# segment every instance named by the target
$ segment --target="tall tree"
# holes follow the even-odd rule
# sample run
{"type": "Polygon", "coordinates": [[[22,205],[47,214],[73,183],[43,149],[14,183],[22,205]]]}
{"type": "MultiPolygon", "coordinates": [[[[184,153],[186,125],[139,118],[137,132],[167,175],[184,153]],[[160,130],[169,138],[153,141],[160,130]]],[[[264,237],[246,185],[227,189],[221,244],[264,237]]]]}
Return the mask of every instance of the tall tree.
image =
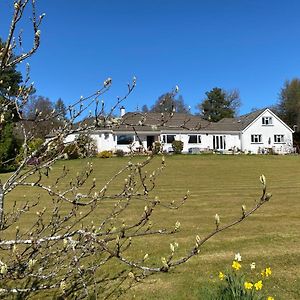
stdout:
{"type": "Polygon", "coordinates": [[[159,97],[152,107],[150,111],[153,112],[171,112],[186,113],[190,112],[187,106],[184,102],[183,98],[181,95],[176,99],[174,94],[172,93],[165,93],[159,97]]]}
{"type": "MultiPolygon", "coordinates": [[[[17,71],[15,65],[10,67],[0,69],[0,171],[8,171],[13,169],[15,164],[14,158],[16,155],[20,146],[19,142],[14,131],[14,122],[18,120],[18,116],[14,101],[12,100],[18,94],[19,86],[22,81],[22,77],[21,73],[17,71]]],[[[3,53],[5,45],[0,38],[0,52],[3,53]]],[[[0,63],[2,60],[2,55],[0,55],[0,63]]]]}
{"type": "Polygon", "coordinates": [[[149,112],[149,109],[147,105],[145,103],[142,107],[142,109],[141,109],[143,113],[145,113],[149,112]]]}
{"type": "Polygon", "coordinates": [[[60,123],[56,118],[54,118],[55,114],[54,110],[54,106],[50,99],[42,96],[34,96],[36,95],[30,97],[30,100],[24,108],[24,116],[32,123],[27,123],[27,126],[30,126],[34,137],[44,139],[46,135],[50,133],[55,128],[59,127],[60,123]]]}
{"type": "Polygon", "coordinates": [[[210,91],[205,93],[206,97],[203,102],[197,105],[197,107],[200,111],[200,113],[204,119],[214,122],[217,122],[223,118],[228,118],[233,117],[236,115],[238,107],[240,106],[240,99],[239,92],[236,90],[230,91],[226,91],[220,88],[215,87],[210,91]]]}
{"type": "Polygon", "coordinates": [[[283,87],[280,92],[279,99],[279,104],[277,108],[279,115],[289,126],[293,127],[295,124],[300,130],[300,79],[295,78],[290,81],[285,82],[283,87]]]}
{"type": "Polygon", "coordinates": [[[41,96],[35,96],[35,95],[30,97],[30,101],[26,105],[24,113],[25,115],[28,119],[32,119],[39,118],[39,119],[43,118],[48,115],[53,111],[54,107],[53,103],[51,102],[49,98],[41,96]]]}
{"type": "MultiPolygon", "coordinates": [[[[17,116],[14,105],[10,98],[17,95],[20,84],[22,81],[22,77],[21,73],[17,71],[15,66],[11,66],[0,70],[0,105],[1,103],[0,109],[0,113],[4,113],[7,122],[10,118],[11,120],[16,119],[17,116]]],[[[4,50],[5,45],[0,38],[0,51],[2,54],[3,48],[4,50]]],[[[0,59],[1,62],[1,56],[0,59]]]]}
{"type": "Polygon", "coordinates": [[[57,115],[57,119],[60,120],[58,121],[66,119],[67,111],[67,109],[62,99],[60,97],[56,102],[54,106],[57,115]]]}

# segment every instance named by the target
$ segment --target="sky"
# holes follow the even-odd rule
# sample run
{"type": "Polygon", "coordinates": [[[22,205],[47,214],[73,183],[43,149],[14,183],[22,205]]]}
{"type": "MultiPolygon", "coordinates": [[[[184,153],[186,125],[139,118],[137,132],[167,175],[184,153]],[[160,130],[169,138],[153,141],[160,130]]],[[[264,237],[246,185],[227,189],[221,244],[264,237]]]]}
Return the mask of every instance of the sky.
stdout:
{"type": "MultiPolygon", "coordinates": [[[[70,104],[82,96],[87,96],[99,88],[107,77],[112,77],[113,84],[109,92],[102,97],[108,109],[116,102],[116,98],[125,94],[127,90],[127,84],[134,75],[137,79],[137,85],[133,93],[123,104],[127,111],[133,111],[141,108],[143,104],[152,105],[160,95],[170,91],[177,85],[186,104],[190,106],[192,112],[197,112],[196,107],[205,97],[205,93],[216,86],[226,90],[239,89],[242,104],[239,113],[248,113],[251,109],[270,106],[278,103],[278,95],[285,81],[300,76],[300,1],[296,0],[171,0],[37,0],[38,12],[47,14],[41,28],[41,45],[38,51],[29,61],[31,68],[31,80],[35,82],[37,94],[47,97],[54,101],[61,97],[66,104],[70,104]]],[[[0,37],[6,38],[13,9],[13,0],[0,0],[0,37]]],[[[28,11],[20,26],[24,29],[23,37],[25,45],[29,46],[32,38],[28,11]]]]}

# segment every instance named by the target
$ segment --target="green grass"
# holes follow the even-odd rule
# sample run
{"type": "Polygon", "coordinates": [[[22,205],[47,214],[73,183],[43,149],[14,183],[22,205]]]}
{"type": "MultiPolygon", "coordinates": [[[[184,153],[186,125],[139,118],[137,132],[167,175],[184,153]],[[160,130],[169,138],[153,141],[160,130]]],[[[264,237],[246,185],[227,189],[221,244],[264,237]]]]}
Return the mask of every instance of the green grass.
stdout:
{"type": "MultiPolygon", "coordinates": [[[[222,223],[226,224],[241,214],[241,205],[245,204],[249,209],[260,196],[261,188],[259,177],[262,173],[266,176],[269,190],[273,196],[269,202],[243,223],[214,237],[204,245],[200,254],[185,264],[167,274],[156,275],[127,294],[124,298],[149,299],[206,299],[207,291],[219,283],[217,276],[218,271],[223,271],[230,266],[235,253],[240,252],[244,258],[243,267],[246,268],[254,260],[259,270],[270,265],[274,273],[266,286],[268,293],[276,299],[300,299],[300,198],[300,156],[235,156],[213,155],[180,155],[166,157],[167,167],[157,181],[157,186],[151,196],[158,195],[162,202],[178,201],[189,189],[191,196],[180,210],[171,211],[161,208],[155,213],[154,226],[173,226],[178,219],[181,223],[181,231],[173,236],[154,237],[137,240],[135,256],[143,257],[146,252],[151,257],[167,256],[169,252],[169,243],[175,241],[179,243],[179,256],[193,246],[197,234],[202,238],[214,228],[214,214],[219,213],[222,223]]],[[[114,158],[110,159],[92,159],[94,166],[94,175],[98,182],[103,182],[127,162],[127,158],[114,158]]],[[[59,162],[53,171],[54,178],[64,163],[71,169],[74,175],[87,161],[81,160],[74,161],[59,162]]],[[[32,192],[28,189],[17,189],[9,198],[15,200],[32,199],[32,192]]],[[[130,209],[128,218],[134,218],[134,214],[140,215],[144,205],[137,204],[130,209]]],[[[161,163],[158,157],[147,169],[154,169],[161,163]]],[[[22,219],[22,227],[28,225],[32,220],[28,217],[22,219]]],[[[41,202],[47,207],[47,196],[41,193],[41,202]]],[[[118,189],[120,182],[116,182],[113,189],[118,189]]],[[[1,175],[2,179],[8,175],[1,175]]]]}

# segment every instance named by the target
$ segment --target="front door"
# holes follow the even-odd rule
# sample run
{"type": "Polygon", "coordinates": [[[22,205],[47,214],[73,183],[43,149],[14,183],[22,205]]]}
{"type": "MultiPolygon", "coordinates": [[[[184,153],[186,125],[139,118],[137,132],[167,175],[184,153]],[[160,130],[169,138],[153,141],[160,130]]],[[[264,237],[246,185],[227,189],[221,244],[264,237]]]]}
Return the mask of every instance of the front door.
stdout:
{"type": "Polygon", "coordinates": [[[152,150],[154,141],[155,141],[155,137],[153,136],[147,136],[147,150],[152,150]]]}
{"type": "Polygon", "coordinates": [[[213,138],[213,149],[216,150],[222,150],[226,149],[226,147],[225,136],[218,135],[214,135],[213,138]]]}

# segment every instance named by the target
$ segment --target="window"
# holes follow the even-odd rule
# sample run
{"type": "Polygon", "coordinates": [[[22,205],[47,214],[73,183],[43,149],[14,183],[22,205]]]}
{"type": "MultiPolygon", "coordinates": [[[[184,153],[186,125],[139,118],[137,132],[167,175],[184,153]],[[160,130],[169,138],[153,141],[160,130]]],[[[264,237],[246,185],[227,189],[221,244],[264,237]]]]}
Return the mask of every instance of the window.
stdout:
{"type": "Polygon", "coordinates": [[[262,117],[262,124],[265,125],[272,125],[272,117],[262,117]]]}
{"type": "Polygon", "coordinates": [[[120,145],[127,145],[132,144],[134,140],[134,136],[132,135],[117,135],[117,144],[120,145]]]}
{"type": "Polygon", "coordinates": [[[251,143],[262,143],[262,135],[258,134],[253,134],[255,135],[251,135],[251,143]]]}
{"type": "Polygon", "coordinates": [[[162,141],[165,143],[172,143],[175,139],[175,135],[163,135],[162,137],[162,141]]]}
{"type": "Polygon", "coordinates": [[[284,135],[274,135],[274,142],[277,143],[284,143],[284,135]]]}
{"type": "Polygon", "coordinates": [[[189,138],[188,143],[194,144],[197,143],[201,143],[201,135],[189,135],[189,138]]]}

